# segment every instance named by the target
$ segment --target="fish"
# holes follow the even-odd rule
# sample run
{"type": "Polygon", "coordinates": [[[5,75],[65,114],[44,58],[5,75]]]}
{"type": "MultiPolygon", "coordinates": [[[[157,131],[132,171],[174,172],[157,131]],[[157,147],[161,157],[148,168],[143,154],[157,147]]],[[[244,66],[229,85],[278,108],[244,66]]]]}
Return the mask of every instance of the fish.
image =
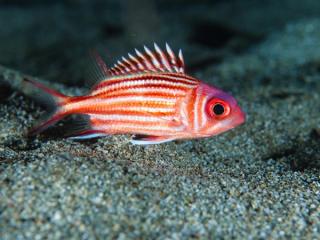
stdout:
{"type": "Polygon", "coordinates": [[[164,51],[154,42],[154,50],[144,46],[144,51],[134,49],[135,53],[129,53],[127,57],[122,57],[109,69],[100,55],[94,51],[93,55],[95,60],[95,74],[97,81],[88,94],[80,96],[68,96],[50,88],[39,82],[31,79],[24,79],[27,83],[40,90],[48,96],[46,100],[53,107],[47,118],[28,132],[30,136],[38,134],[67,116],[76,114],[82,116],[68,137],[72,139],[86,139],[119,134],[132,134],[131,143],[139,145],[157,144],[182,139],[192,139],[210,137],[225,132],[238,126],[245,122],[245,114],[233,96],[186,73],[184,57],[181,48],[177,55],[166,42],[164,51]]]}

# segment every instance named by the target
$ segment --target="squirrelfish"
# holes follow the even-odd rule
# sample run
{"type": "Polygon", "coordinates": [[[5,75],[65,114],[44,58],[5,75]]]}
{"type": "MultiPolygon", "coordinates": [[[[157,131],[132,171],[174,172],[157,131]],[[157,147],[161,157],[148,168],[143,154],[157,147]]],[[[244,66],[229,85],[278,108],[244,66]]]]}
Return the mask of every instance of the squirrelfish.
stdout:
{"type": "Polygon", "coordinates": [[[134,144],[154,144],[166,142],[178,139],[190,139],[208,137],[219,134],[244,123],[245,119],[245,114],[238,105],[234,97],[221,90],[185,73],[185,67],[182,50],[176,55],[167,43],[165,52],[154,43],[154,51],[144,46],[144,52],[135,49],[135,54],[128,53],[128,57],[123,57],[110,70],[99,55],[95,55],[97,68],[100,81],[93,87],[88,95],[69,97],[49,88],[38,82],[29,79],[25,80],[49,95],[54,101],[54,110],[48,119],[29,131],[31,135],[39,133],[68,115],[73,114],[85,115],[79,128],[72,134],[71,139],[83,139],[116,134],[130,134],[134,135],[131,141],[134,144]]]}

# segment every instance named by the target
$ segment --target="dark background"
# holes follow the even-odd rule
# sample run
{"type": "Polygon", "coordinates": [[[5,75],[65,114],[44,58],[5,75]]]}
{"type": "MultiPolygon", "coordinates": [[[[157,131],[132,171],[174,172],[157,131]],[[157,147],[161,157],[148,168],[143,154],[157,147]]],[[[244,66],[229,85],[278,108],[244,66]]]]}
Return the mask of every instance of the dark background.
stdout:
{"type": "Polygon", "coordinates": [[[0,5],[0,64],[49,80],[62,82],[68,85],[82,85],[86,80],[86,70],[90,60],[88,53],[90,49],[97,49],[103,56],[108,64],[112,64],[116,59],[130,51],[135,47],[140,48],[145,44],[149,46],[156,41],[161,47],[167,41],[176,52],[181,47],[184,51],[188,71],[193,72],[224,60],[225,58],[251,49],[273,31],[281,30],[287,23],[320,16],[320,1],[314,0],[254,0],[204,0],[200,1],[182,0],[160,0],[156,1],[144,0],[133,1],[73,0],[60,1],[30,0],[1,0],[0,5]]]}

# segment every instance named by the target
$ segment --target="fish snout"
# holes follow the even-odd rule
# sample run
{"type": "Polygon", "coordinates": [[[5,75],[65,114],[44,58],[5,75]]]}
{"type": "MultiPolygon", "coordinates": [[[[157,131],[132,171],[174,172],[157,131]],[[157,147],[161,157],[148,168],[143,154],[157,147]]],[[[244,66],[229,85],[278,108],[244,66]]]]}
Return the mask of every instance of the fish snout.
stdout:
{"type": "Polygon", "coordinates": [[[240,107],[237,107],[237,108],[234,114],[232,122],[233,127],[234,127],[238,126],[242,124],[246,121],[246,115],[240,107]]]}

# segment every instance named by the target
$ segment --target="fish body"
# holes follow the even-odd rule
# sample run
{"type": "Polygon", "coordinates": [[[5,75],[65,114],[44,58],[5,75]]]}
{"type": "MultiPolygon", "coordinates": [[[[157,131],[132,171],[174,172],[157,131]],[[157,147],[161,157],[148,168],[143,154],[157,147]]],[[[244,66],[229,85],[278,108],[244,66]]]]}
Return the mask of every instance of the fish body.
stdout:
{"type": "Polygon", "coordinates": [[[180,50],[178,58],[167,44],[165,53],[156,44],[154,52],[145,47],[145,54],[136,50],[136,56],[129,54],[127,58],[123,58],[115,64],[113,68],[108,69],[100,57],[96,55],[98,69],[99,83],[94,86],[88,95],[71,97],[66,96],[31,80],[26,80],[46,92],[54,99],[56,108],[51,117],[46,121],[31,130],[31,134],[39,133],[65,116],[72,114],[79,114],[87,116],[83,121],[80,128],[73,134],[72,138],[77,139],[89,138],[107,135],[120,134],[135,134],[132,143],[137,144],[152,144],[165,142],[177,139],[187,139],[207,137],[221,133],[242,124],[245,120],[245,115],[232,96],[217,88],[206,84],[184,72],[184,61],[180,50]]]}

